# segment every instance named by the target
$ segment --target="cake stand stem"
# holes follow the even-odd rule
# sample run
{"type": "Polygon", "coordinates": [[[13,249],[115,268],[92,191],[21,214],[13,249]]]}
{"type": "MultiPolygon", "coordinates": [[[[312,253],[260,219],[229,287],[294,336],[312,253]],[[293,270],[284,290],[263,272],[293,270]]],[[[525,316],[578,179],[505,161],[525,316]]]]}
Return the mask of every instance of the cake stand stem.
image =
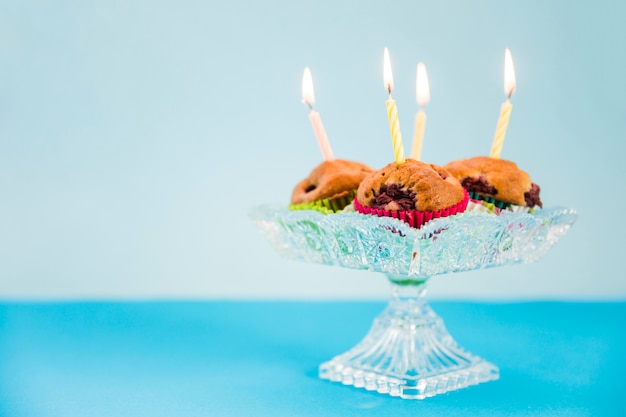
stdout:
{"type": "Polygon", "coordinates": [[[388,276],[392,286],[392,296],[386,308],[375,320],[369,332],[362,341],[348,351],[319,366],[320,378],[407,399],[421,399],[499,378],[499,372],[496,366],[462,349],[452,338],[446,329],[441,318],[431,309],[426,300],[426,281],[407,281],[399,277],[388,276]]]}

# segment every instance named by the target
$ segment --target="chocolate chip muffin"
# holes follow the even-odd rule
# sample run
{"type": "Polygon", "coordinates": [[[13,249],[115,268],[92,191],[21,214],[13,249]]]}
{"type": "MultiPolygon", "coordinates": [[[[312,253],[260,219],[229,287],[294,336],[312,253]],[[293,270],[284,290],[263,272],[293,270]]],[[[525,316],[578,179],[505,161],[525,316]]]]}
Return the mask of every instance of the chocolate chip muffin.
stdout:
{"type": "Polygon", "coordinates": [[[318,208],[324,212],[329,210],[333,212],[340,211],[351,203],[362,180],[374,170],[368,166],[358,162],[337,159],[329,161],[325,161],[313,169],[308,177],[298,183],[293,190],[291,198],[291,209],[318,208]]]}
{"type": "Polygon", "coordinates": [[[418,227],[433,218],[449,216],[464,211],[469,197],[458,180],[445,169],[437,165],[424,163],[413,159],[407,159],[403,164],[392,162],[382,169],[371,174],[360,183],[355,202],[355,207],[360,213],[394,217],[405,221],[414,227],[418,227]]]}
{"type": "Polygon", "coordinates": [[[531,181],[529,174],[519,168],[514,162],[488,157],[479,156],[468,159],[453,161],[445,165],[446,169],[459,180],[464,188],[469,192],[472,199],[490,202],[500,209],[508,208],[512,205],[532,208],[536,206],[542,207],[540,196],[540,187],[531,181]]]}

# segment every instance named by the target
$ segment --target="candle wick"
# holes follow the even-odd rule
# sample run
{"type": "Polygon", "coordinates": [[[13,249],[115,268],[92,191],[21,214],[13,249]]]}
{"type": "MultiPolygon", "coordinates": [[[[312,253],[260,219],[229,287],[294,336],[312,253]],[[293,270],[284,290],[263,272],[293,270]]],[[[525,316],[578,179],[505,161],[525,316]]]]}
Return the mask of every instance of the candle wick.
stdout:
{"type": "Polygon", "coordinates": [[[307,105],[311,111],[313,111],[313,107],[311,103],[310,104],[307,100],[303,99],[302,98],[302,103],[307,105]]]}
{"type": "Polygon", "coordinates": [[[391,85],[389,84],[388,83],[387,88],[389,96],[390,100],[391,98],[391,85]]]}
{"type": "Polygon", "coordinates": [[[511,89],[508,95],[507,100],[510,101],[513,91],[513,89],[511,89]]]}

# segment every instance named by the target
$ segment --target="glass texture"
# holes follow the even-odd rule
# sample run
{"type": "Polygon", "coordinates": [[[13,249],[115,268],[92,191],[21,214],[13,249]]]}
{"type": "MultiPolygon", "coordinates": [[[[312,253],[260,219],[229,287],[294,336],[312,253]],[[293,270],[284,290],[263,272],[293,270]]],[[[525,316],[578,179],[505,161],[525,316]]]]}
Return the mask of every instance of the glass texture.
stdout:
{"type": "Polygon", "coordinates": [[[319,366],[320,378],[407,399],[421,399],[499,378],[499,371],[496,366],[466,351],[457,344],[445,328],[442,320],[428,305],[425,298],[427,280],[434,275],[512,264],[534,262],[546,253],[569,229],[577,218],[576,210],[565,208],[540,209],[532,213],[506,211],[499,215],[475,211],[430,221],[420,229],[415,229],[397,219],[350,213],[325,215],[312,210],[292,211],[282,207],[268,205],[252,209],[249,214],[264,236],[282,256],[291,259],[384,273],[393,285],[393,295],[386,309],[377,317],[365,338],[350,350],[319,366]]]}

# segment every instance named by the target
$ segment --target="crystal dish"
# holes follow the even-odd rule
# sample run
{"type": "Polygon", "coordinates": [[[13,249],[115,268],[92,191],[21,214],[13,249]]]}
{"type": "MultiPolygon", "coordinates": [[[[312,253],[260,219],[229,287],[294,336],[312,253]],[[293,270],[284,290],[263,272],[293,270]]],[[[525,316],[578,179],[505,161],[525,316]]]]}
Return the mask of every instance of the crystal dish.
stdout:
{"type": "Polygon", "coordinates": [[[357,213],[341,213],[326,215],[310,210],[292,211],[280,206],[267,205],[251,209],[250,216],[270,244],[285,258],[302,261],[384,273],[392,285],[392,297],[386,309],[377,317],[365,338],[350,350],[319,366],[320,378],[407,399],[421,399],[499,378],[499,371],[496,366],[466,351],[456,343],[444,326],[443,321],[428,305],[425,297],[426,283],[430,277],[441,274],[537,261],[566,233],[577,218],[576,210],[565,208],[541,209],[531,213],[505,211],[498,215],[475,211],[430,221],[418,230],[397,219],[364,215],[357,213]]]}

